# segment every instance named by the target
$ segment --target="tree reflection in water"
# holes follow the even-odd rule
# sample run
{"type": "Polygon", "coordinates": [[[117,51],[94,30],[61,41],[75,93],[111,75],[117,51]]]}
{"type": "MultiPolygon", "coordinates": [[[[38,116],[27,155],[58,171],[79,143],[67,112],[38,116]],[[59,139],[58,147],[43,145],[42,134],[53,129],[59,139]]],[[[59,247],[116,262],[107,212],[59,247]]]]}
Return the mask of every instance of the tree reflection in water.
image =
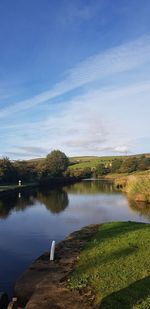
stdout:
{"type": "Polygon", "coordinates": [[[13,211],[23,211],[27,208],[36,205],[37,201],[44,205],[47,209],[53,213],[58,213],[64,210],[68,205],[69,201],[67,192],[61,189],[56,189],[58,190],[53,190],[49,191],[45,190],[46,191],[41,191],[25,192],[17,194],[11,194],[5,195],[0,198],[0,219],[6,219],[12,212],[13,211]]]}
{"type": "MultiPolygon", "coordinates": [[[[49,189],[43,189],[31,191],[27,191],[20,194],[11,194],[4,196],[0,197],[0,219],[5,219],[14,211],[23,211],[29,207],[36,206],[37,202],[46,207],[47,210],[54,214],[58,214],[66,209],[69,203],[68,193],[69,194],[81,195],[85,195],[108,194],[106,195],[113,194],[120,194],[120,192],[115,190],[113,184],[107,181],[82,181],[84,182],[77,183],[73,185],[68,186],[64,189],[61,188],[48,190],[49,189]]],[[[129,201],[129,206],[133,211],[139,213],[142,217],[142,215],[150,220],[150,207],[148,204],[139,202],[129,201]]]]}
{"type": "Polygon", "coordinates": [[[129,207],[135,212],[136,212],[142,216],[146,217],[149,221],[150,219],[150,204],[143,202],[133,201],[129,200],[128,203],[129,201],[129,207]]]}
{"type": "Polygon", "coordinates": [[[5,219],[10,215],[12,211],[22,211],[26,209],[28,207],[30,207],[34,205],[34,200],[36,193],[37,192],[30,193],[25,192],[21,194],[11,194],[5,195],[0,198],[0,217],[1,219],[5,219]]]}
{"type": "Polygon", "coordinates": [[[98,194],[102,193],[109,194],[115,193],[115,195],[118,191],[119,190],[115,190],[115,188],[112,182],[107,180],[89,180],[91,179],[87,180],[74,184],[67,187],[67,192],[70,193],[82,194],[86,194],[91,195],[89,194],[94,194],[98,193],[98,194]]]}
{"type": "Polygon", "coordinates": [[[63,212],[68,205],[69,203],[68,195],[67,192],[62,189],[56,189],[58,190],[45,191],[47,190],[38,192],[37,196],[37,200],[45,206],[46,206],[47,209],[53,213],[60,213],[62,210],[63,212]]]}

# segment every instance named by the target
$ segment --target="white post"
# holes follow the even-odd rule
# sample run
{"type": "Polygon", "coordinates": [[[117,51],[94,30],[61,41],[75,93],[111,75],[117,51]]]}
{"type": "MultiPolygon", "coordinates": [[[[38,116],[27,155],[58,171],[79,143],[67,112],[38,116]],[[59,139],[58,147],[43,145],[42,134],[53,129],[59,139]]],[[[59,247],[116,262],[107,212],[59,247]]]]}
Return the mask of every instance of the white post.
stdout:
{"type": "Polygon", "coordinates": [[[50,253],[50,260],[53,261],[54,260],[55,246],[55,241],[52,241],[52,243],[50,253]]]}
{"type": "Polygon", "coordinates": [[[20,187],[22,183],[21,184],[21,180],[20,181],[19,179],[18,184],[20,187]]]}

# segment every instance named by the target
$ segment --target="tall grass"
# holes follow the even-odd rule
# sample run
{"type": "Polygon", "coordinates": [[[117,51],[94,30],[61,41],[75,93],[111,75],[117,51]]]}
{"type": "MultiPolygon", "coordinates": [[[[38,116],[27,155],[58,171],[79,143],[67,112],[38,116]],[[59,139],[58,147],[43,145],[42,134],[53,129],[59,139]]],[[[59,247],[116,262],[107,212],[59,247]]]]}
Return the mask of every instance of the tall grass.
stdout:
{"type": "Polygon", "coordinates": [[[139,201],[142,201],[150,203],[150,176],[144,177],[134,176],[130,176],[127,183],[126,189],[127,195],[128,193],[129,198],[139,201]]]}

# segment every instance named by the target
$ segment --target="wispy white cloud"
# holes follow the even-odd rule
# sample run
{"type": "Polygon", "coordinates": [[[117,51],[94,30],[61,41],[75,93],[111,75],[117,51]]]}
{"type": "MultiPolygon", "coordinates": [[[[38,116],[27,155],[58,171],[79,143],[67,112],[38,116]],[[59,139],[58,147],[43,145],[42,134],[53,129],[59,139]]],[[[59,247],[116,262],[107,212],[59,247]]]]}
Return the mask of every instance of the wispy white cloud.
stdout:
{"type": "Polygon", "coordinates": [[[6,139],[12,152],[16,152],[20,149],[20,153],[27,153],[26,156],[35,157],[42,155],[46,155],[52,149],[60,148],[69,155],[79,154],[103,154],[132,152],[136,152],[136,140],[143,136],[148,136],[149,132],[149,119],[150,107],[149,103],[150,97],[150,82],[136,83],[128,86],[99,90],[90,90],[85,94],[79,95],[67,101],[64,108],[57,114],[48,114],[41,120],[33,123],[29,122],[7,126],[12,129],[13,135],[6,139]],[[144,127],[139,124],[144,121],[144,127]]]}
{"type": "Polygon", "coordinates": [[[101,151],[106,151],[111,152],[117,154],[125,154],[130,152],[130,147],[134,146],[132,145],[121,145],[117,146],[113,145],[115,146],[106,146],[101,148],[101,151]]]}
{"type": "Polygon", "coordinates": [[[44,153],[49,149],[42,148],[44,147],[36,146],[21,146],[17,148],[20,150],[22,150],[31,154],[37,154],[35,155],[44,153]]]}
{"type": "Polygon", "coordinates": [[[88,58],[85,61],[81,62],[70,70],[64,75],[64,79],[57,83],[54,87],[47,91],[40,94],[29,99],[25,100],[15,103],[10,106],[0,109],[0,118],[7,117],[11,114],[14,113],[32,108],[51,100],[63,94],[96,81],[101,81],[108,77],[127,72],[131,72],[131,71],[139,68],[143,65],[150,62],[150,36],[145,36],[139,39],[116,47],[110,49],[104,52],[88,58]]]}
{"type": "Polygon", "coordinates": [[[14,158],[33,157],[46,155],[52,149],[61,149],[69,155],[82,154],[105,154],[116,153],[135,152],[139,138],[148,138],[149,134],[150,94],[150,82],[148,74],[144,74],[150,65],[150,36],[145,36],[135,41],[113,48],[89,58],[65,73],[64,78],[49,90],[29,99],[15,103],[10,106],[1,108],[0,113],[1,122],[0,135],[3,139],[5,154],[9,155],[14,158]],[[50,110],[51,104],[57,104],[57,97],[67,93],[78,88],[82,89],[82,95],[80,91],[71,93],[59,104],[54,112],[50,110]],[[27,117],[37,111],[39,118],[27,117]],[[135,76],[133,80],[129,79],[131,71],[135,76]],[[43,114],[39,113],[44,103],[43,114]],[[136,70],[143,73],[136,75],[136,70]],[[118,81],[111,84],[111,79],[118,81]],[[120,84],[120,76],[124,78],[120,84]],[[144,125],[141,125],[141,120],[144,125]]]}
{"type": "Polygon", "coordinates": [[[15,158],[16,160],[16,158],[19,159],[17,158],[24,160],[24,159],[28,159],[32,158],[33,154],[31,153],[25,152],[21,152],[13,151],[15,152],[7,151],[2,154],[4,155],[0,155],[0,158],[7,157],[15,158]]]}
{"type": "Polygon", "coordinates": [[[38,146],[40,147],[34,146],[28,146],[28,145],[21,147],[22,146],[18,147],[17,145],[12,145],[11,149],[13,150],[11,151],[5,151],[2,156],[1,154],[0,157],[10,156],[14,158],[23,158],[42,157],[46,154],[52,150],[53,149],[48,149],[38,146]]]}

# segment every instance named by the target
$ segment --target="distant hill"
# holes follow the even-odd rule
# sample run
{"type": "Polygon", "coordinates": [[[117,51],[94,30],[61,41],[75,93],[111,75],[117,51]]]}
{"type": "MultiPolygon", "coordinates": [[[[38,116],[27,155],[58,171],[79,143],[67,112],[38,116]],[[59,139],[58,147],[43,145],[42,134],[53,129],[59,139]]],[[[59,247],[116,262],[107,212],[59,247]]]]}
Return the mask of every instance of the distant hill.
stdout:
{"type": "Polygon", "coordinates": [[[106,165],[106,164],[110,163],[117,158],[123,158],[123,156],[100,156],[102,157],[94,156],[84,156],[80,157],[69,157],[71,164],[70,168],[73,169],[83,169],[88,167],[92,168],[96,167],[97,164],[101,163],[106,165]]]}
{"type": "Polygon", "coordinates": [[[99,156],[101,157],[95,156],[87,156],[71,157],[69,158],[71,163],[70,169],[83,169],[88,167],[92,168],[96,167],[97,164],[101,163],[105,165],[109,164],[110,163],[116,159],[124,159],[130,157],[139,157],[143,155],[147,156],[145,157],[150,157],[150,156],[149,152],[148,154],[141,154],[126,156],[99,156]]]}
{"type": "MultiPolygon", "coordinates": [[[[70,163],[70,168],[73,169],[83,169],[88,167],[92,168],[96,166],[97,164],[101,163],[106,164],[110,163],[114,160],[120,158],[120,159],[124,159],[130,157],[139,157],[143,155],[147,156],[145,157],[150,157],[150,153],[146,153],[148,154],[140,154],[124,156],[81,156],[69,157],[70,163]]],[[[44,158],[38,158],[34,159],[28,160],[28,162],[31,162],[36,164],[41,162],[44,161],[44,158]]]]}

